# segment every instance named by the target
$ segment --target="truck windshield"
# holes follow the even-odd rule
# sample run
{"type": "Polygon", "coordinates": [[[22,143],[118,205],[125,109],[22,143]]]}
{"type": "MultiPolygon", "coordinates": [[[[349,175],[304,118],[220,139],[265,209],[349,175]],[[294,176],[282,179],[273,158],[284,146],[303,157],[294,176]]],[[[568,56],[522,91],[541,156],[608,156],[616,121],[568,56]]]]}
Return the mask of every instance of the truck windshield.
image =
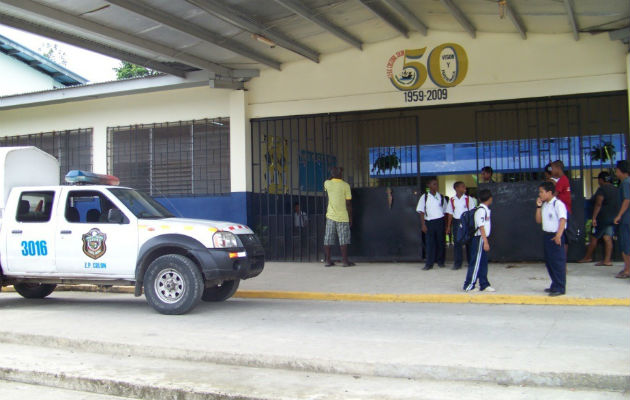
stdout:
{"type": "Polygon", "coordinates": [[[171,218],[175,216],[166,209],[166,208],[146,194],[132,189],[114,188],[108,190],[118,198],[137,218],[144,219],[154,219],[171,218]]]}

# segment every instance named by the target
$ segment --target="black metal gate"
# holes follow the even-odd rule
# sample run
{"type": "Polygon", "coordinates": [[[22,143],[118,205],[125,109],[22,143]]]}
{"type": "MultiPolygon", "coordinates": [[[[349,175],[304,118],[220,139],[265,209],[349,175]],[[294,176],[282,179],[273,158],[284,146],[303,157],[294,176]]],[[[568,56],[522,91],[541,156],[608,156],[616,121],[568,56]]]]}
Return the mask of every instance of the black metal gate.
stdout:
{"type": "MultiPolygon", "coordinates": [[[[382,118],[326,115],[252,121],[253,192],[250,204],[251,224],[261,238],[269,259],[309,261],[321,260],[326,207],[323,185],[332,166],[344,167],[344,178],[353,188],[354,221],[351,254],[356,257],[366,256],[362,250],[370,246],[366,241],[379,241],[373,234],[375,220],[390,223],[408,224],[410,215],[415,222],[415,208],[403,207],[403,203],[413,203],[420,183],[418,118],[414,116],[402,116],[382,118]],[[389,210],[389,217],[385,218],[385,210],[389,210]]],[[[379,247],[381,252],[370,252],[371,260],[390,255],[381,253],[394,252],[394,257],[402,255],[400,249],[412,248],[417,259],[418,235],[408,239],[414,241],[406,245],[404,237],[385,236],[382,241],[399,243],[393,248],[389,245],[379,247]]]]}
{"type": "MultiPolygon", "coordinates": [[[[455,180],[465,179],[473,194],[479,185],[478,171],[485,165],[492,166],[497,172],[494,233],[493,259],[512,260],[539,259],[541,253],[525,245],[522,252],[514,251],[515,244],[527,242],[529,233],[535,235],[541,229],[532,224],[531,203],[535,199],[536,182],[543,180],[542,168],[550,161],[563,160],[572,183],[574,208],[573,218],[579,219],[586,237],[590,212],[587,201],[597,188],[596,176],[602,170],[612,170],[616,161],[628,157],[628,113],[627,92],[618,92],[504,102],[327,115],[300,116],[252,120],[252,191],[249,203],[248,220],[263,241],[269,260],[312,261],[321,259],[326,207],[323,184],[332,166],[344,166],[344,178],[353,188],[354,223],[350,253],[353,257],[374,260],[416,260],[420,258],[420,231],[415,206],[424,186],[423,175],[440,175],[443,188],[450,190],[455,180]]],[[[578,256],[584,246],[573,246],[572,259],[578,256]]]]}

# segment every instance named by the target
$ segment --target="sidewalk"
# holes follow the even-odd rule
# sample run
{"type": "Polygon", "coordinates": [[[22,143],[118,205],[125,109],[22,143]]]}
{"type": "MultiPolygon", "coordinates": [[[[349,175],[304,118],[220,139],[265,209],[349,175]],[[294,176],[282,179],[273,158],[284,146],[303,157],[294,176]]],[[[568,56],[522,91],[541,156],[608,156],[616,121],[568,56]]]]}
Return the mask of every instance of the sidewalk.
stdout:
{"type": "Polygon", "coordinates": [[[362,263],[350,268],[334,267],[326,268],[320,263],[268,262],[260,277],[241,282],[238,296],[247,297],[290,298],[328,300],[344,300],[430,302],[474,302],[495,302],[488,298],[497,299],[496,303],[527,304],[598,305],[630,305],[630,280],[614,279],[615,275],[621,267],[597,267],[591,264],[568,264],[567,295],[550,299],[543,291],[550,283],[544,264],[504,264],[492,263],[489,267],[489,280],[497,292],[492,294],[479,293],[465,294],[461,289],[466,273],[465,269],[454,271],[447,267],[422,272],[421,265],[406,263],[362,263]],[[580,302],[575,299],[597,300],[593,302],[584,301],[580,302]]]}

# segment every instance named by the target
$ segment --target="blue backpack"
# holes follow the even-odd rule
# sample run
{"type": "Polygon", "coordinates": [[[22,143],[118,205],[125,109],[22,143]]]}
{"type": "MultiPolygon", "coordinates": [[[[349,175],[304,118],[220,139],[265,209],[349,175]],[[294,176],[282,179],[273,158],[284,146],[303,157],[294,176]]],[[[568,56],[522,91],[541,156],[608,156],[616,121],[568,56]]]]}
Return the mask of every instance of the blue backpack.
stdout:
{"type": "Polygon", "coordinates": [[[480,207],[478,206],[474,208],[463,213],[462,214],[458,222],[458,229],[456,229],[453,237],[455,244],[467,244],[472,240],[478,229],[475,225],[475,213],[480,207]]]}

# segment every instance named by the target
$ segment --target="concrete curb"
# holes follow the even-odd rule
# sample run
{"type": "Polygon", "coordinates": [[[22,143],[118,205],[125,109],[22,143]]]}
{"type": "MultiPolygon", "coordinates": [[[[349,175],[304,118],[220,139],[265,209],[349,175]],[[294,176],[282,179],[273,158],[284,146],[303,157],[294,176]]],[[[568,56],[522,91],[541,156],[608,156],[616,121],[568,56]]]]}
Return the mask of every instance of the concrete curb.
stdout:
{"type": "MultiPolygon", "coordinates": [[[[270,291],[240,290],[233,296],[236,298],[323,301],[373,302],[398,303],[439,303],[462,304],[530,305],[573,306],[630,306],[630,298],[590,298],[563,296],[555,297],[531,295],[485,294],[481,293],[461,294],[373,294],[351,293],[307,292],[285,291],[270,291]]],[[[118,286],[105,287],[94,285],[58,285],[56,291],[98,292],[105,293],[117,293],[134,294],[134,287],[118,286]]],[[[13,286],[9,286],[2,289],[8,292],[14,292],[13,286]]]]}
{"type": "MultiPolygon", "coordinates": [[[[119,356],[135,356],[148,358],[198,362],[249,367],[277,369],[329,374],[358,375],[391,378],[460,381],[470,381],[515,386],[571,388],[578,388],[617,391],[630,391],[630,375],[598,374],[594,373],[511,370],[507,370],[454,366],[444,366],[413,364],[371,363],[337,360],[275,356],[260,354],[244,354],[224,352],[207,352],[197,349],[178,349],[73,339],[58,337],[0,331],[0,342],[23,345],[29,345],[119,356]]],[[[44,377],[49,380],[55,377],[44,377]]]]}
{"type": "Polygon", "coordinates": [[[43,371],[22,370],[15,368],[6,368],[0,367],[0,379],[10,381],[78,391],[95,393],[113,396],[126,397],[141,399],[168,400],[176,399],[181,400],[276,400],[272,398],[237,395],[232,395],[227,393],[204,391],[194,391],[172,387],[158,386],[114,379],[100,379],[85,377],[76,374],[54,373],[43,371]]]}

